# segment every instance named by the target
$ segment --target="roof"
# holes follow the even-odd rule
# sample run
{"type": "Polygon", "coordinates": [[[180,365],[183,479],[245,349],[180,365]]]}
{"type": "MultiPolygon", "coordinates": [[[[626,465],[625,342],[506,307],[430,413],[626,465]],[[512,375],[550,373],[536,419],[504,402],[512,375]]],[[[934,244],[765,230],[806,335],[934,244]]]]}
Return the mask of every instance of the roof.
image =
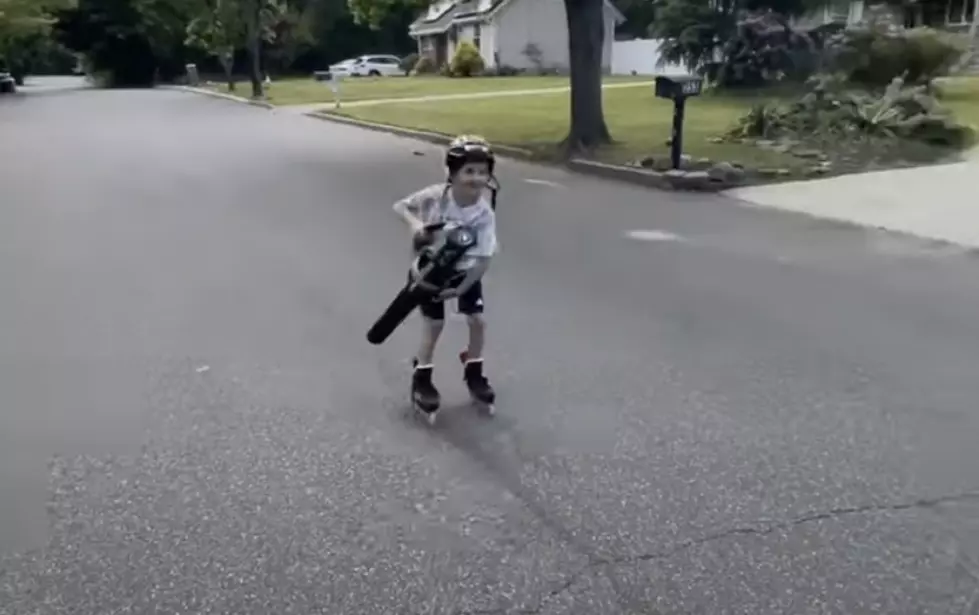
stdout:
{"type": "MultiPolygon", "coordinates": [[[[487,9],[479,11],[479,0],[458,0],[437,16],[426,21],[425,15],[412,23],[409,29],[409,34],[413,36],[444,33],[455,22],[477,18],[490,19],[507,5],[514,0],[494,0],[487,9]]],[[[625,22],[625,17],[610,0],[605,0],[606,7],[612,7],[617,25],[625,22]]]]}

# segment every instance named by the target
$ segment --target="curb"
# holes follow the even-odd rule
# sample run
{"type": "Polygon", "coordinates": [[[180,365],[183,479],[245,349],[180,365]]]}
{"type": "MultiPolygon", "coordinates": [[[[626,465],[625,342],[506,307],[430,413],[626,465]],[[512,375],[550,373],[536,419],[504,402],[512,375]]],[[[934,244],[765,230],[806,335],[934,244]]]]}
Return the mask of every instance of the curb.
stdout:
{"type": "Polygon", "coordinates": [[[203,95],[232,101],[269,110],[275,109],[275,105],[265,101],[247,99],[243,97],[214,91],[202,88],[178,85],[167,85],[165,86],[157,86],[163,89],[169,89],[203,95]]]}
{"type": "Polygon", "coordinates": [[[706,172],[694,172],[690,173],[670,171],[662,172],[636,167],[604,163],[585,159],[573,159],[565,163],[569,168],[581,173],[612,180],[626,182],[667,191],[708,193],[717,193],[744,185],[736,181],[711,179],[706,172]]]}
{"type": "MultiPolygon", "coordinates": [[[[448,145],[455,137],[441,133],[412,129],[386,124],[355,119],[336,114],[319,111],[313,111],[305,114],[306,116],[321,120],[342,124],[374,131],[392,134],[403,137],[416,139],[439,145],[448,145]]],[[[534,153],[526,149],[503,145],[494,145],[493,150],[509,157],[527,160],[535,160],[534,153]]]]}
{"type": "MultiPolygon", "coordinates": [[[[604,163],[578,158],[574,158],[563,162],[563,166],[572,171],[582,174],[617,181],[630,183],[659,190],[716,193],[736,186],[724,182],[686,182],[681,178],[672,177],[667,174],[632,167],[604,163]]],[[[322,111],[312,111],[304,115],[317,119],[428,142],[440,145],[448,145],[454,136],[435,132],[418,130],[380,123],[361,120],[322,111]]],[[[507,157],[543,164],[548,164],[546,160],[542,160],[529,150],[505,145],[494,145],[494,150],[507,157]]]]}

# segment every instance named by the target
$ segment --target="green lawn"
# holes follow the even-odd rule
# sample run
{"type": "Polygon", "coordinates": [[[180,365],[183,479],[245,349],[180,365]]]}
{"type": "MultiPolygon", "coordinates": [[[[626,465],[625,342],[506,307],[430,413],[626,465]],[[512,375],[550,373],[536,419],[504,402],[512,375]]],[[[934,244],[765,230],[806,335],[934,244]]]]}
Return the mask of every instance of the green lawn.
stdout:
{"type": "MultiPolygon", "coordinates": [[[[451,134],[478,133],[494,142],[544,150],[551,148],[565,136],[569,123],[569,104],[568,93],[522,96],[518,104],[501,104],[500,99],[478,99],[341,108],[340,115],[371,121],[451,134]]],[[[665,155],[668,149],[664,142],[670,137],[672,125],[672,103],[654,96],[651,86],[605,90],[604,95],[605,117],[612,136],[618,143],[601,154],[601,158],[613,162],[624,162],[648,155],[665,155]]],[[[684,152],[696,157],[741,162],[746,165],[790,167],[801,166],[801,161],[775,152],[731,143],[713,143],[709,140],[724,132],[759,99],[706,95],[690,100],[687,105],[684,138],[684,152]]]]}
{"type": "MultiPolygon", "coordinates": [[[[341,101],[346,102],[369,100],[392,99],[499,91],[530,90],[569,87],[569,78],[562,76],[534,76],[459,78],[455,79],[437,76],[416,76],[412,77],[365,77],[343,79],[340,91],[341,101]]],[[[274,82],[267,89],[269,101],[275,105],[333,103],[333,94],[326,84],[309,79],[286,79],[274,82]]],[[[605,77],[605,83],[639,82],[650,81],[650,77],[605,77]]],[[[250,91],[250,83],[240,81],[237,85],[237,93],[247,95],[250,91]]],[[[226,85],[212,84],[214,89],[227,93],[226,85]]]]}
{"type": "Polygon", "coordinates": [[[941,102],[950,109],[960,121],[969,124],[979,129],[979,77],[961,77],[939,81],[939,87],[941,94],[941,102]]]}
{"type": "MultiPolygon", "coordinates": [[[[521,146],[545,154],[565,136],[569,123],[569,99],[566,93],[529,95],[505,104],[495,98],[404,103],[341,108],[337,113],[348,117],[448,134],[477,133],[497,143],[521,146]]],[[[780,95],[774,92],[766,95],[708,93],[687,103],[684,139],[684,152],[693,156],[740,163],[753,168],[776,167],[798,171],[812,166],[813,162],[787,154],[746,144],[711,142],[729,128],[755,104],[780,95]]],[[[651,155],[659,158],[668,154],[667,141],[671,134],[672,106],[670,102],[655,98],[651,88],[637,87],[604,90],[605,117],[615,145],[600,152],[598,157],[609,162],[623,163],[651,155]]],[[[979,127],[979,79],[958,78],[947,80],[941,85],[944,103],[963,121],[979,127]]]]}

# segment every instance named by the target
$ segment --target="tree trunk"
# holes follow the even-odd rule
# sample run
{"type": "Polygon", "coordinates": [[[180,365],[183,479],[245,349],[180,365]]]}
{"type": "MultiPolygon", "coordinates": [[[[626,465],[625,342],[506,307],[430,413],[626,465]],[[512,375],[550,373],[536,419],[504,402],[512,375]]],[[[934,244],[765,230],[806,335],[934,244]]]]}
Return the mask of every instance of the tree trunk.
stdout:
{"type": "Polygon", "coordinates": [[[261,65],[261,44],[262,40],[261,17],[261,10],[262,2],[259,0],[254,0],[254,5],[251,9],[249,17],[249,26],[248,45],[250,60],[250,78],[252,89],[252,95],[253,99],[259,100],[264,98],[264,92],[262,80],[261,65]]]}
{"type": "Polygon", "coordinates": [[[223,68],[228,89],[232,93],[236,91],[236,87],[233,76],[234,62],[234,50],[221,52],[220,59],[223,68]]]}
{"type": "Polygon", "coordinates": [[[977,43],[976,38],[979,31],[979,0],[974,0],[973,4],[974,8],[972,22],[969,31],[969,39],[970,45],[974,48],[977,43]]]}
{"type": "Polygon", "coordinates": [[[253,36],[249,42],[250,68],[250,78],[252,89],[252,96],[255,100],[264,98],[264,91],[261,70],[261,60],[260,56],[261,50],[261,41],[260,36],[253,36]]]}
{"type": "Polygon", "coordinates": [[[564,0],[568,21],[570,73],[570,108],[571,122],[569,132],[563,144],[568,155],[587,151],[612,142],[604,119],[602,95],[602,60],[605,29],[604,10],[604,0],[564,0]]]}

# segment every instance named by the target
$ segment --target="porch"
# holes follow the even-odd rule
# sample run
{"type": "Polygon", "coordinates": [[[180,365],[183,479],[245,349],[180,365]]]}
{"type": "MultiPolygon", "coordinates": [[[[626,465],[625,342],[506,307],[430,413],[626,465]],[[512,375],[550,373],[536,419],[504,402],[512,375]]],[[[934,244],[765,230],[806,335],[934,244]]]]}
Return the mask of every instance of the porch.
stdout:
{"type": "Polygon", "coordinates": [[[420,57],[429,57],[433,59],[436,66],[441,67],[448,63],[451,57],[450,50],[451,37],[448,32],[417,36],[418,52],[420,57]]]}

